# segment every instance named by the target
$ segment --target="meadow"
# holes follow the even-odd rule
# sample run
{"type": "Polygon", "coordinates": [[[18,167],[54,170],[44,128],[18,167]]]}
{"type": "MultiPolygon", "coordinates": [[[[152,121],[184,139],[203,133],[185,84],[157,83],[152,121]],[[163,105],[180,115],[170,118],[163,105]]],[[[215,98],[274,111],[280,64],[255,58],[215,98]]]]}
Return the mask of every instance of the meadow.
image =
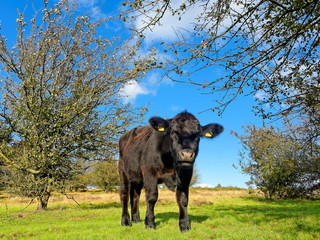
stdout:
{"type": "MultiPolygon", "coordinates": [[[[145,229],[143,221],[130,227],[121,227],[120,222],[121,208],[118,193],[106,193],[94,191],[82,193],[69,193],[68,197],[72,197],[80,204],[78,205],[72,200],[63,195],[56,193],[50,199],[47,211],[36,211],[36,203],[31,203],[28,208],[24,209],[29,203],[31,199],[12,197],[0,193],[0,239],[142,239],[252,239],[320,239],[320,200],[281,200],[265,201],[263,196],[256,191],[249,194],[248,190],[219,190],[190,188],[189,214],[192,230],[182,233],[178,229],[178,208],[175,202],[175,194],[166,189],[159,189],[159,200],[155,206],[156,229],[145,229]]],[[[144,219],[146,207],[143,195],[141,195],[140,216],[144,219]]]]}

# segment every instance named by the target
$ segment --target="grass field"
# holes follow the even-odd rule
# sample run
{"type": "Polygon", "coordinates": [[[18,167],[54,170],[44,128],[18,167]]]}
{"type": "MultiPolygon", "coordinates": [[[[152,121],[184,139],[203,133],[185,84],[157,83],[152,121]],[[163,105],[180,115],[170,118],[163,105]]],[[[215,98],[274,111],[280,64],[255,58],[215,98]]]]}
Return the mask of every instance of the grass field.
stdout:
{"type": "MultiPolygon", "coordinates": [[[[28,205],[30,199],[12,198],[0,194],[0,239],[144,239],[267,239],[320,239],[320,200],[278,200],[266,202],[262,196],[255,193],[249,195],[247,190],[229,190],[191,189],[190,195],[189,212],[192,228],[189,232],[180,233],[178,225],[178,208],[175,202],[175,194],[162,188],[159,193],[159,200],[155,209],[156,229],[145,229],[143,221],[130,227],[121,227],[120,222],[121,208],[118,193],[104,193],[98,192],[76,193],[70,194],[80,205],[60,194],[56,194],[50,199],[48,211],[36,211],[36,203],[32,203],[27,209],[19,211],[28,205]]],[[[142,196],[140,209],[142,219],[145,215],[145,207],[144,196],[142,196]]]]}

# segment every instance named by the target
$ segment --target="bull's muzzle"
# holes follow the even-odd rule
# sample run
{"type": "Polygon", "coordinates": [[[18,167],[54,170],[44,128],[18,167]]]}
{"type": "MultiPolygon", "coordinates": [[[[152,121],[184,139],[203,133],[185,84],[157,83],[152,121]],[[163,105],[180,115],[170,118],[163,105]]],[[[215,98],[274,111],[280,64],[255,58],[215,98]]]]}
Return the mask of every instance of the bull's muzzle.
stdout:
{"type": "Polygon", "coordinates": [[[187,166],[189,166],[193,164],[195,160],[195,153],[193,151],[189,150],[183,150],[181,151],[180,151],[179,155],[181,164],[187,166]]]}

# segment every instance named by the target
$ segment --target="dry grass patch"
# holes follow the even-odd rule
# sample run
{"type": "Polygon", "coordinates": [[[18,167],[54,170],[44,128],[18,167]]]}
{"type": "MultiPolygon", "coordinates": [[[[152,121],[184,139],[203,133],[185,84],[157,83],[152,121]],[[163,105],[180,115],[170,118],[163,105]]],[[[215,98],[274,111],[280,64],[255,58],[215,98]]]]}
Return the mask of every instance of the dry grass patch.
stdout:
{"type": "MultiPolygon", "coordinates": [[[[198,198],[206,197],[213,198],[236,198],[243,195],[247,195],[248,191],[244,189],[242,190],[225,190],[215,191],[214,189],[196,188],[190,188],[190,197],[195,196],[198,198]]],[[[86,202],[90,200],[105,200],[110,201],[119,200],[119,192],[108,192],[106,193],[102,191],[96,190],[90,190],[86,192],[68,192],[67,195],[69,197],[73,197],[80,201],[86,202]]],[[[13,202],[21,203],[28,202],[31,198],[24,197],[12,196],[6,193],[0,193],[0,201],[13,202]]],[[[172,199],[175,200],[175,193],[167,189],[159,189],[159,199],[168,200],[172,199]]],[[[52,202],[60,202],[67,198],[65,195],[57,192],[55,192],[51,195],[50,200],[52,202]]],[[[142,191],[141,198],[142,200],[144,197],[144,191],[142,191]]]]}
{"type": "MultiPolygon", "coordinates": [[[[118,192],[104,193],[106,192],[91,190],[87,192],[70,192],[65,195],[57,192],[53,193],[49,200],[48,208],[64,205],[64,206],[72,204],[76,206],[76,202],[81,205],[82,204],[105,204],[116,203],[120,204],[120,201],[118,192]]],[[[196,206],[200,205],[205,204],[211,205],[218,202],[222,202],[248,195],[247,190],[226,190],[216,191],[209,189],[190,188],[190,205],[194,205],[196,206]]],[[[0,206],[5,205],[8,207],[12,206],[12,207],[25,205],[26,206],[31,202],[31,198],[11,196],[8,194],[0,194],[0,206]]],[[[157,204],[161,205],[172,204],[176,202],[175,193],[169,190],[165,189],[159,189],[159,196],[157,204]]],[[[140,202],[143,206],[145,203],[145,194],[143,190],[141,194],[140,202]]],[[[32,202],[31,206],[35,206],[37,203],[36,199],[32,202]]]]}

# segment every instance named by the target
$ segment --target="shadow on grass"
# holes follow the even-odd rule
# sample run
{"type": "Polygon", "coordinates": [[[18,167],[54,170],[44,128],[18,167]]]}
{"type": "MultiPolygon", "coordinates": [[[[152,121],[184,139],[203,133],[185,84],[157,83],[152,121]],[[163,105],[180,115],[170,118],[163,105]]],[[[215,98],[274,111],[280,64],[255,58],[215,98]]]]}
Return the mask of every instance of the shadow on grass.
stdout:
{"type": "Polygon", "coordinates": [[[284,219],[304,217],[306,218],[310,217],[319,219],[320,206],[311,208],[303,205],[288,206],[274,205],[265,205],[263,206],[237,206],[219,207],[215,207],[215,211],[219,212],[222,214],[228,214],[236,217],[239,221],[246,222],[250,220],[246,216],[250,216],[251,220],[253,219],[258,223],[268,222],[271,220],[278,219],[276,220],[284,219]]]}
{"type": "MultiPolygon", "coordinates": [[[[121,208],[121,204],[116,202],[111,202],[109,203],[81,203],[77,206],[80,208],[85,210],[88,209],[100,209],[117,208],[121,208]]],[[[65,210],[70,208],[74,208],[76,206],[75,204],[70,207],[70,206],[62,204],[58,204],[53,206],[51,205],[50,205],[47,211],[65,210]]]]}
{"type": "MultiPolygon", "coordinates": [[[[160,213],[155,216],[155,217],[157,224],[161,223],[165,223],[172,219],[178,220],[179,218],[179,213],[173,212],[169,212],[165,213],[160,213]]],[[[191,222],[195,222],[200,223],[206,221],[209,217],[210,216],[198,215],[192,215],[188,214],[191,222]]]]}
{"type": "Polygon", "coordinates": [[[112,203],[108,203],[90,204],[92,203],[81,204],[81,207],[85,209],[100,209],[117,208],[121,208],[121,204],[117,202],[110,202],[112,203]]]}
{"type": "Polygon", "coordinates": [[[253,223],[261,226],[272,223],[277,224],[278,221],[286,222],[290,222],[289,227],[296,231],[303,231],[307,233],[311,232],[318,233],[320,232],[320,224],[315,224],[315,222],[320,222],[320,201],[298,200],[275,200],[267,201],[260,198],[255,198],[249,197],[245,199],[252,202],[251,204],[245,205],[233,205],[231,204],[227,206],[215,206],[214,209],[217,217],[228,217],[235,218],[237,221],[249,224],[253,223]]]}

